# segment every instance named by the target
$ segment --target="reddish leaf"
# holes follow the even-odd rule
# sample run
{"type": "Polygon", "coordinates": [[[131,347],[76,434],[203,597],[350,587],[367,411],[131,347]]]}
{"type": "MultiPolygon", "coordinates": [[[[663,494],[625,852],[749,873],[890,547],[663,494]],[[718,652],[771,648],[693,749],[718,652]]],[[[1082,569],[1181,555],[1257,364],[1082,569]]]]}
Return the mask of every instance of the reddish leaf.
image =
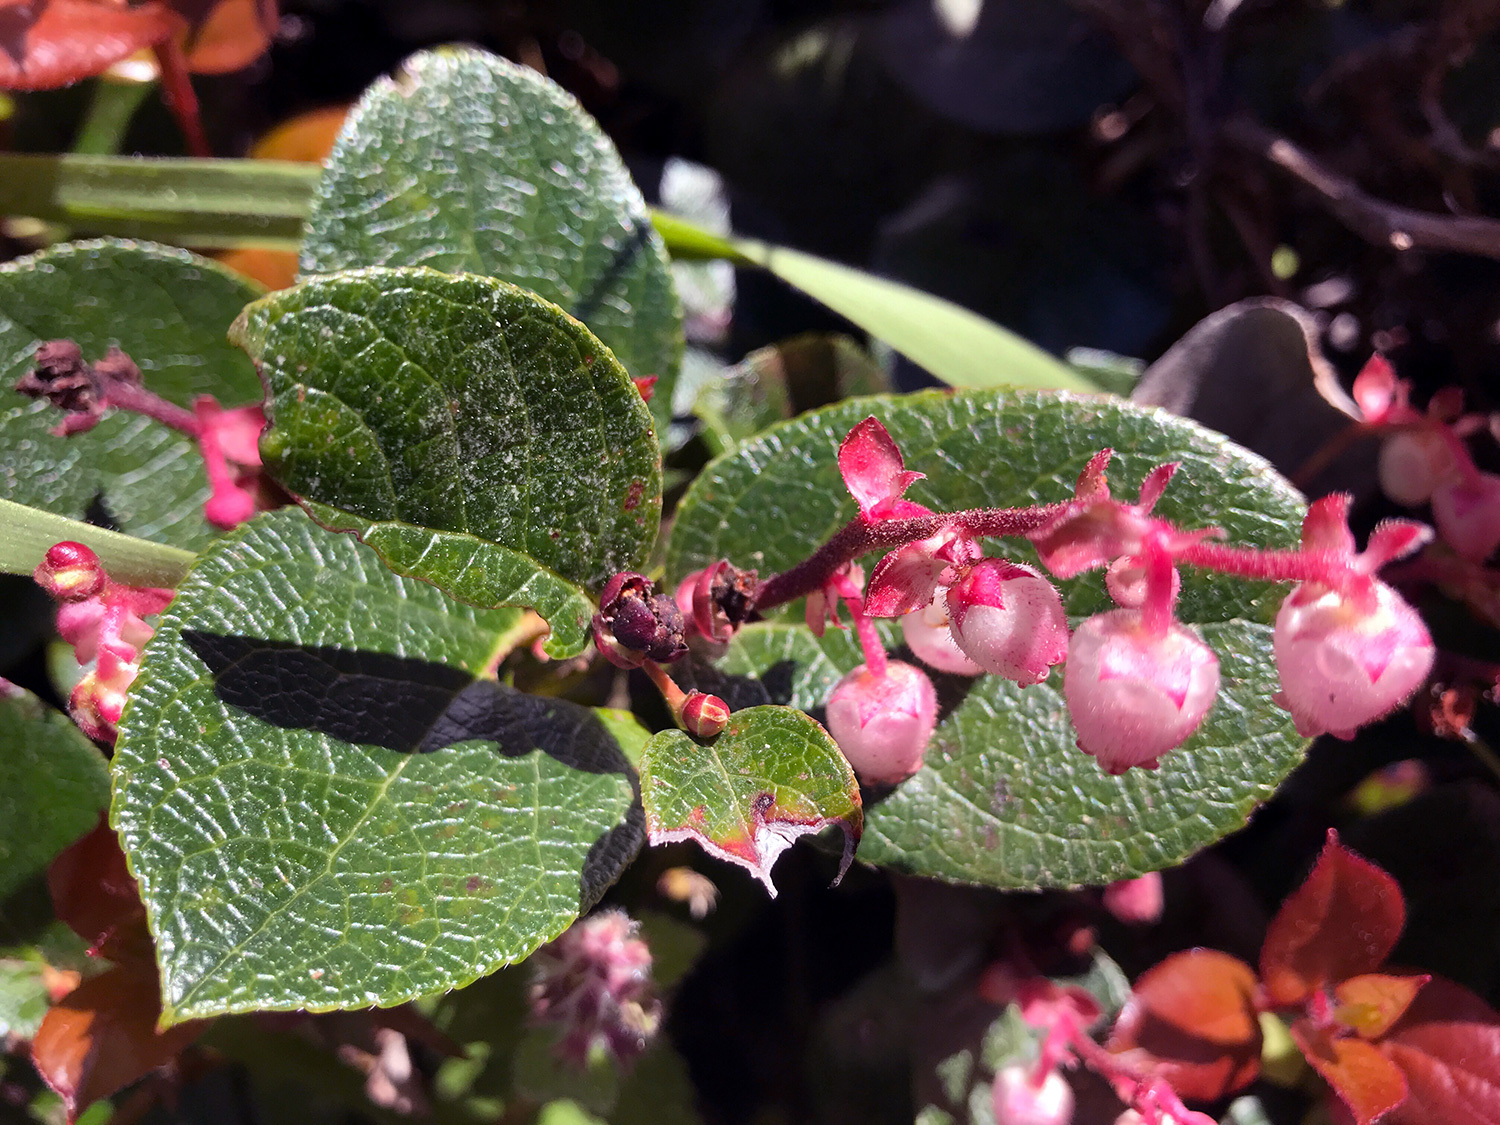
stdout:
{"type": "Polygon", "coordinates": [[[1356,1037],[1337,1038],[1315,1027],[1308,1020],[1297,1020],[1291,1027],[1291,1035],[1308,1061],[1331,1086],[1352,1114],[1357,1125],[1368,1125],[1401,1104],[1407,1098],[1407,1084],[1401,1069],[1374,1046],[1356,1037]]]}
{"type": "Polygon", "coordinates": [[[32,1042],[32,1059],[40,1076],[62,1097],[71,1120],[90,1104],[135,1081],[172,1060],[204,1031],[206,1022],[183,1023],[159,1033],[155,1028],[160,1013],[159,986],[155,966],[148,962],[128,962],[88,980],[49,1010],[32,1042]]]}
{"type": "Polygon", "coordinates": [[[1339,984],[1333,992],[1337,1005],[1333,1013],[1334,1019],[1367,1040],[1377,1039],[1385,1034],[1406,1011],[1423,986],[1431,979],[1427,976],[1397,976],[1381,974],[1370,974],[1352,978],[1339,984]]]}
{"type": "Polygon", "coordinates": [[[100,73],[114,63],[142,49],[163,43],[183,27],[180,17],[156,0],[132,8],[114,0],[0,0],[0,89],[35,90],[62,87],[100,73]]]}
{"type": "Polygon", "coordinates": [[[1398,1023],[1378,1047],[1406,1075],[1409,1097],[1388,1119],[1389,1125],[1491,1125],[1500,1119],[1500,1016],[1475,994],[1440,976],[1429,981],[1398,1023]]]}
{"type": "Polygon", "coordinates": [[[196,74],[223,74],[243,69],[261,57],[270,47],[278,22],[276,0],[173,0],[173,6],[188,19],[190,27],[184,47],[188,69],[196,74]]]}
{"type": "Polygon", "coordinates": [[[128,870],[117,836],[102,815],[95,829],[59,854],[48,868],[48,885],[56,916],[90,944],[94,951],[113,960],[151,960],[151,946],[145,911],[136,882],[128,870]]]}
{"type": "Polygon", "coordinates": [[[1131,999],[1120,1015],[1108,1045],[1112,1052],[1134,1055],[1136,1060],[1150,1066],[1184,1098],[1215,1100],[1248,1084],[1259,1072],[1261,1033],[1253,1001],[1257,981],[1253,970],[1241,960],[1217,951],[1199,949],[1170,956],[1138,979],[1131,999]]]}
{"type": "Polygon", "coordinates": [[[1404,923],[1405,905],[1399,886],[1387,873],[1340,845],[1336,833],[1330,829],[1324,849],[1305,883],[1288,898],[1269,926],[1261,957],[1261,974],[1267,999],[1276,1008],[1299,1004],[1318,989],[1354,976],[1378,971],[1396,943],[1404,923]]]}

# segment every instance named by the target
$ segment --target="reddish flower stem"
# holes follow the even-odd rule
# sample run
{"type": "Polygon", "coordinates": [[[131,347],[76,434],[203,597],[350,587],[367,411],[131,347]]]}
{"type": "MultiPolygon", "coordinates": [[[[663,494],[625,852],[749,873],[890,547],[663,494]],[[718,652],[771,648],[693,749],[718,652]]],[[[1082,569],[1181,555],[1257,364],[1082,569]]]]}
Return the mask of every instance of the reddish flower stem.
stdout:
{"type": "Polygon", "coordinates": [[[108,407],[118,409],[148,417],[196,441],[200,439],[203,429],[193,412],[168,401],[141,386],[120,380],[111,380],[107,385],[105,394],[108,407]]]}
{"type": "Polygon", "coordinates": [[[682,705],[687,702],[687,692],[682,690],[662,666],[653,660],[641,661],[641,670],[651,677],[651,682],[655,685],[672,716],[673,722],[682,722],[682,705]]]}
{"type": "Polygon", "coordinates": [[[1366,577],[1350,566],[1347,556],[1335,551],[1298,550],[1262,550],[1198,541],[1173,551],[1177,562],[1246,578],[1273,581],[1313,581],[1343,592],[1366,577]]]}
{"type": "Polygon", "coordinates": [[[824,587],[838,570],[862,556],[878,550],[888,550],[932,536],[944,528],[957,527],[976,537],[998,538],[1023,536],[1044,526],[1072,506],[1071,502],[1012,509],[973,509],[908,518],[871,520],[861,515],[852,520],[807,559],[759,584],[755,599],[755,608],[762,611],[784,604],[824,587]]]}
{"type": "Polygon", "coordinates": [[[862,597],[856,592],[852,594],[845,592],[841,597],[850,613],[865,660],[866,669],[877,679],[884,678],[887,672],[887,656],[874,622],[864,611],[862,597]]]}

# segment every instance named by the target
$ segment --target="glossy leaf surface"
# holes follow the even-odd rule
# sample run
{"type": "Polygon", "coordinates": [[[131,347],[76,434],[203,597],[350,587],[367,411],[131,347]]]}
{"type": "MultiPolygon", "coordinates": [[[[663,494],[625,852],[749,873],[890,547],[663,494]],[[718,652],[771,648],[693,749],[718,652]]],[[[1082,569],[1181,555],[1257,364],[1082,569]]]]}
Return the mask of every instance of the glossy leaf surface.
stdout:
{"type": "Polygon", "coordinates": [[[633,774],[613,735],[590,711],[562,701],[524,695],[475,676],[507,643],[520,611],[476,611],[453,602],[431,586],[395,576],[353,538],[324,532],[295,509],[264,515],[216,543],[189,575],[150,646],[120,729],[114,812],[156,934],[166,1021],[241,1010],[383,1006],[466,983],[499,966],[519,960],[561,931],[616,878],[642,841],[633,774]]]}
{"type": "Polygon", "coordinates": [[[109,774],[102,754],[65,715],[46,706],[30,693],[0,679],[0,900],[43,870],[55,854],[92,828],[109,799],[109,774]]]}
{"type": "Polygon", "coordinates": [[[534,291],[583,321],[609,346],[632,376],[660,376],[653,405],[660,432],[664,433],[683,345],[682,317],[666,255],[640,195],[614,146],[571,96],[536,71],[472,49],[447,49],[414,55],[396,80],[381,80],[368,90],[340,135],[313,203],[301,259],[304,275],[368,266],[426,265],[448,273],[462,272],[497,277],[534,291]]]}
{"type": "MultiPolygon", "coordinates": [[[[1186,572],[1179,609],[1221,658],[1222,691],[1204,726],[1156,770],[1109,777],[1074,746],[1058,674],[1027,690],[990,675],[975,680],[938,675],[939,724],[921,771],[868,808],[860,858],[919,874],[1006,887],[1063,886],[1109,882],[1173,864],[1239,826],[1301,759],[1306,743],[1269,699],[1279,685],[1270,650],[1271,623],[1283,589],[1270,585],[1186,572]]],[[[1192,424],[1114,401],[1034,394],[980,393],[855,400],[778,426],[710,465],[683,500],[668,548],[669,581],[722,556],[769,575],[806,557],[857,512],[839,476],[835,453],[844,433],[873,412],[889,429],[911,470],[927,473],[906,496],[937,510],[1063,500],[1089,457],[1104,445],[1120,450],[1112,478],[1117,494],[1129,496],[1153,464],[1173,459],[1184,463],[1156,510],[1186,526],[1221,525],[1232,542],[1288,547],[1301,520],[1301,498],[1258,459],[1192,424]]],[[[720,667],[770,683],[800,685],[795,704],[816,709],[839,674],[858,662],[853,645],[817,644],[801,625],[784,624],[772,639],[751,640],[763,626],[745,630],[720,667]]],[[[1059,584],[1070,616],[1091,613],[1110,606],[1097,573],[1059,584]]],[[[1036,563],[1029,545],[993,545],[1020,561],[1036,563]]],[[[795,605],[777,616],[785,623],[801,618],[795,605]]]]}
{"type": "Polygon", "coordinates": [[[733,713],[725,730],[713,739],[699,742],[678,730],[662,731],[647,746],[641,762],[642,796],[651,843],[692,840],[717,857],[746,868],[774,895],[770,872],[779,855],[798,838],[836,824],[847,836],[846,857],[858,840],[862,826],[860,794],[851,769],[821,725],[799,711],[779,706],[755,706],[733,713]]]}
{"type": "MultiPolygon", "coordinates": [[[[363,270],[309,281],[253,304],[234,328],[234,336],[259,361],[270,392],[262,451],[269,473],[301,499],[349,513],[348,521],[320,507],[318,517],[340,530],[394,521],[427,531],[465,533],[524,554],[569,580],[595,586],[642,561],[656,534],[660,509],[660,461],[648,411],[624,370],[582,325],[524,289],[483,277],[447,277],[428,268],[363,270]]],[[[450,542],[417,548],[410,573],[444,587],[466,581],[463,569],[475,560],[450,542]]]]}
{"type": "Polygon", "coordinates": [[[148,388],[183,406],[200,394],[214,394],[227,407],[259,399],[260,386],[251,363],[224,339],[228,326],[259,290],[220,266],[184,251],[148,244],[102,241],[62,245],[0,266],[0,432],[0,497],[74,518],[102,508],[120,531],[196,550],[213,536],[200,510],[209,492],[200,456],[188,439],[146,418],[114,412],[89,432],[62,439],[49,433],[62,417],[52,406],[14,393],[14,384],[30,367],[38,344],[56,338],[74,339],[90,363],[118,345],[140,366],[148,388]]]}

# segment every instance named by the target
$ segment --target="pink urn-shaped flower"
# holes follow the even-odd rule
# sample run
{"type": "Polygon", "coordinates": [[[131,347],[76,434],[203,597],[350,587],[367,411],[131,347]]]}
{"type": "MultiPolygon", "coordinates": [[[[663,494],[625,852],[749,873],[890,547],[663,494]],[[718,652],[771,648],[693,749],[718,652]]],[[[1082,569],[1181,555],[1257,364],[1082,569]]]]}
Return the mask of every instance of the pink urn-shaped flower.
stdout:
{"type": "Polygon", "coordinates": [[[1059,594],[1052,584],[1031,568],[999,559],[985,559],[974,565],[948,590],[947,601],[954,639],[960,649],[983,669],[1029,687],[1045,678],[1051,667],[1066,658],[1068,650],[1068,629],[1059,594]]]}
{"type": "Polygon", "coordinates": [[[975,677],[985,671],[961,650],[954,639],[945,597],[938,597],[926,607],[906,614],[900,620],[904,638],[907,645],[922,662],[939,671],[975,677]]]}
{"type": "Polygon", "coordinates": [[[1219,684],[1218,660],[1212,650],[1188,628],[1173,620],[1163,631],[1145,628],[1139,610],[1119,609],[1092,617],[1075,631],[1069,649],[1063,688],[1080,749],[1096,757],[1107,772],[1117,775],[1134,766],[1157,768],[1161,755],[1179,745],[1196,730],[1212,706],[1219,684]]]}
{"type": "Polygon", "coordinates": [[[1029,1068],[1013,1064],[1004,1067],[996,1073],[992,1091],[995,1125],[1070,1125],[1073,1119],[1075,1100],[1071,1087],[1057,1070],[1048,1071],[1040,1083],[1035,1083],[1029,1068]]]}
{"type": "Polygon", "coordinates": [[[1421,617],[1385,583],[1374,581],[1366,597],[1346,596],[1313,582],[1300,585],[1286,598],[1278,614],[1274,634],[1274,652],[1283,687],[1275,700],[1291,712],[1300,734],[1311,737],[1328,732],[1342,738],[1352,737],[1357,728],[1389,713],[1411,696],[1429,674],[1436,651],[1421,617]]]}
{"type": "Polygon", "coordinates": [[[898,661],[887,661],[884,675],[877,675],[862,663],[839,681],[829,699],[826,715],[827,728],[859,778],[867,784],[888,784],[902,781],[919,769],[936,721],[936,696],[929,677],[914,666],[898,661]]]}
{"type": "Polygon", "coordinates": [[[1460,556],[1473,562],[1482,563],[1500,546],[1500,476],[1488,473],[1473,473],[1471,478],[1441,485],[1431,494],[1433,515],[1439,535],[1460,556]]]}

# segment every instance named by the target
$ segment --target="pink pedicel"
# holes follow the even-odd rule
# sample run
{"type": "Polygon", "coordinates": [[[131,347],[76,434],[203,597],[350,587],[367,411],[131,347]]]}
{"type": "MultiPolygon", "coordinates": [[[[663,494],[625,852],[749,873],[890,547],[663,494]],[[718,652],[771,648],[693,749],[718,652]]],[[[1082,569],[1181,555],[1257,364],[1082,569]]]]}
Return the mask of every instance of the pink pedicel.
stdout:
{"type": "Polygon", "coordinates": [[[596,1052],[603,1052],[621,1062],[630,1063],[646,1049],[660,1025],[661,1005],[655,996],[651,973],[653,959],[647,944],[636,936],[637,925],[621,910],[605,910],[575,923],[557,939],[538,950],[529,961],[535,971],[529,997],[533,1023],[551,1027],[559,1034],[555,1049],[558,1055],[582,1069],[596,1052]]]}
{"type": "Polygon", "coordinates": [[[930,667],[942,672],[970,676],[980,675],[984,670],[964,653],[954,640],[945,597],[940,596],[927,606],[904,615],[900,620],[905,642],[917,658],[930,667]]]}
{"type": "Polygon", "coordinates": [[[1032,1069],[1011,1063],[996,1073],[992,1090],[995,1125],[1070,1125],[1073,1119],[1075,1099],[1071,1087],[1057,1070],[1049,1070],[1037,1084],[1032,1069]]]}
{"type": "Polygon", "coordinates": [[[1120,609],[1091,617],[1074,632],[1066,665],[1064,692],[1080,749],[1095,757],[1108,773],[1119,774],[1132,767],[1157,768],[1161,755],[1183,743],[1199,726],[1212,706],[1219,684],[1218,660],[1212,650],[1187,627],[1172,621],[1163,632],[1145,628],[1140,610],[1120,609]]]}
{"type": "Polygon", "coordinates": [[[919,770],[936,722],[936,695],[930,680],[921,670],[903,662],[888,660],[884,676],[875,676],[864,663],[843,677],[835,687],[827,705],[827,728],[860,780],[868,784],[892,784],[903,780],[919,770]]]}
{"type": "Polygon", "coordinates": [[[1359,727],[1386,715],[1408,699],[1425,680],[1434,662],[1435,649],[1421,617],[1385,583],[1374,581],[1366,596],[1346,595],[1315,583],[1302,583],[1285,599],[1276,619],[1273,646],[1283,688],[1274,700],[1291,712],[1299,733],[1307,737],[1328,733],[1350,739],[1359,727]]]}
{"type": "Polygon", "coordinates": [[[1431,497],[1434,520],[1439,536],[1460,556],[1472,562],[1483,563],[1500,547],[1500,476],[1488,473],[1472,472],[1462,479],[1437,486],[1431,497]]]}
{"type": "Polygon", "coordinates": [[[1045,679],[1052,667],[1068,657],[1068,626],[1058,591],[1049,581],[1030,568],[999,559],[984,559],[973,566],[949,589],[946,600],[954,639],[958,647],[981,668],[1028,687],[1045,679]]]}

